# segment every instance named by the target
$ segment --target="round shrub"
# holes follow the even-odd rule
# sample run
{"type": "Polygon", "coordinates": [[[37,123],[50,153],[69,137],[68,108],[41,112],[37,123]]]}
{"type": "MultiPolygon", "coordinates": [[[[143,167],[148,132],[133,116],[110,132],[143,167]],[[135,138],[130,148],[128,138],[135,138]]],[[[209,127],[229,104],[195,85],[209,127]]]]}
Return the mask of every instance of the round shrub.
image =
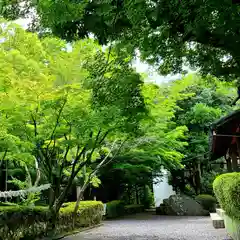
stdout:
{"type": "Polygon", "coordinates": [[[106,205],[106,217],[109,218],[109,219],[118,217],[124,215],[124,203],[122,201],[118,200],[113,200],[115,201],[108,202],[106,205]]]}
{"type": "Polygon", "coordinates": [[[217,177],[213,183],[213,189],[216,197],[219,202],[220,206],[225,210],[226,214],[231,217],[236,219],[240,219],[240,173],[227,173],[221,175],[217,177]]]}
{"type": "Polygon", "coordinates": [[[195,200],[206,210],[211,212],[215,211],[216,204],[216,200],[215,197],[212,196],[208,194],[201,194],[197,196],[196,196],[195,200]]]}

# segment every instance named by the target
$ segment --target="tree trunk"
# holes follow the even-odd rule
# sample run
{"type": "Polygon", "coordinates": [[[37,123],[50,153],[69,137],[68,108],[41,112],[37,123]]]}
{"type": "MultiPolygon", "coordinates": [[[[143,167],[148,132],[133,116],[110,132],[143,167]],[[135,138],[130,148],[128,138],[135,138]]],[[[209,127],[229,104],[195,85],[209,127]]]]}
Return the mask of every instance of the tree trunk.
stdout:
{"type": "Polygon", "coordinates": [[[197,180],[197,184],[198,192],[200,194],[202,190],[201,182],[202,176],[201,168],[201,164],[200,161],[197,165],[197,172],[196,170],[197,178],[196,176],[197,180]]]}
{"type": "Polygon", "coordinates": [[[49,190],[49,207],[52,207],[53,206],[55,201],[55,197],[54,188],[51,186],[49,190]]]}
{"type": "Polygon", "coordinates": [[[201,169],[201,165],[202,164],[198,163],[198,170],[199,178],[201,181],[201,176],[202,174],[201,169]]]}
{"type": "Polygon", "coordinates": [[[56,210],[55,206],[51,206],[49,210],[50,210],[50,217],[47,224],[47,236],[50,236],[51,237],[55,235],[55,230],[58,217],[59,211],[56,211],[56,210]]]}
{"type": "Polygon", "coordinates": [[[193,182],[195,193],[198,195],[200,193],[201,187],[200,178],[198,169],[198,165],[194,164],[193,169],[193,182]]]}
{"type": "Polygon", "coordinates": [[[136,204],[139,204],[139,196],[138,192],[137,185],[135,185],[135,189],[136,199],[136,204]]]}
{"type": "Polygon", "coordinates": [[[73,220],[72,225],[73,223],[73,229],[74,229],[76,224],[76,220],[77,214],[81,200],[83,197],[83,195],[85,191],[89,184],[87,183],[86,182],[82,188],[78,187],[80,188],[79,193],[77,197],[77,199],[75,207],[73,213],[73,220]]]}

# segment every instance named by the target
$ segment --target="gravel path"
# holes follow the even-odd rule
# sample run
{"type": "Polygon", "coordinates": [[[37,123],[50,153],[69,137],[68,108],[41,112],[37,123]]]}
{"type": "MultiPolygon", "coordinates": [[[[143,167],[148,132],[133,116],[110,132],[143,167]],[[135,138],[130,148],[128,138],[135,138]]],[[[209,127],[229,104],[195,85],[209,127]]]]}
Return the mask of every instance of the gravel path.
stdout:
{"type": "Polygon", "coordinates": [[[124,218],[120,220],[106,221],[105,220],[104,225],[81,233],[74,236],[68,237],[64,240],[133,240],[230,240],[226,233],[225,229],[214,229],[212,225],[210,217],[181,217],[159,216],[148,214],[143,214],[124,218]]]}

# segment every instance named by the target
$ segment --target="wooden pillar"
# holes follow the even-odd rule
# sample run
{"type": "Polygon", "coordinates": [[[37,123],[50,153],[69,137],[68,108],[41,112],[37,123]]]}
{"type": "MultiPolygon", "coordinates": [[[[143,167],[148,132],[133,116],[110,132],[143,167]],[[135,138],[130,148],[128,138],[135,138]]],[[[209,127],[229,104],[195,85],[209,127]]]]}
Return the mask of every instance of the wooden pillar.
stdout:
{"type": "Polygon", "coordinates": [[[227,169],[228,172],[232,172],[232,163],[231,156],[229,154],[230,154],[230,150],[228,148],[228,154],[226,155],[224,157],[226,161],[227,169]]]}
{"type": "Polygon", "coordinates": [[[232,145],[230,150],[229,148],[229,154],[231,158],[232,162],[232,169],[234,172],[238,172],[239,171],[238,164],[238,160],[237,156],[238,158],[238,154],[237,147],[233,145],[232,145]]]}
{"type": "Polygon", "coordinates": [[[232,161],[232,167],[234,172],[238,172],[239,171],[238,166],[237,154],[236,153],[232,153],[232,157],[231,155],[232,161]]]}
{"type": "Polygon", "coordinates": [[[230,157],[226,157],[225,159],[226,159],[227,170],[228,172],[232,172],[233,171],[232,166],[232,162],[230,157]]]}

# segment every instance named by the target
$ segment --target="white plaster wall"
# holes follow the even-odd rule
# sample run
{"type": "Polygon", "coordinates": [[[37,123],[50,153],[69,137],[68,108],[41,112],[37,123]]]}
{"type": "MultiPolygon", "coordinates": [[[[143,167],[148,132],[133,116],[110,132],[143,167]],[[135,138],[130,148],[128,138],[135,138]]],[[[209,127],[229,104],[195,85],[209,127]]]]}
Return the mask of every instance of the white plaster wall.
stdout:
{"type": "Polygon", "coordinates": [[[168,174],[167,170],[163,169],[161,171],[163,176],[158,178],[156,178],[155,177],[154,182],[158,182],[153,184],[154,199],[155,203],[155,207],[159,207],[161,203],[162,203],[164,199],[168,198],[172,195],[177,194],[173,190],[171,185],[169,185],[168,180],[168,174]]]}

